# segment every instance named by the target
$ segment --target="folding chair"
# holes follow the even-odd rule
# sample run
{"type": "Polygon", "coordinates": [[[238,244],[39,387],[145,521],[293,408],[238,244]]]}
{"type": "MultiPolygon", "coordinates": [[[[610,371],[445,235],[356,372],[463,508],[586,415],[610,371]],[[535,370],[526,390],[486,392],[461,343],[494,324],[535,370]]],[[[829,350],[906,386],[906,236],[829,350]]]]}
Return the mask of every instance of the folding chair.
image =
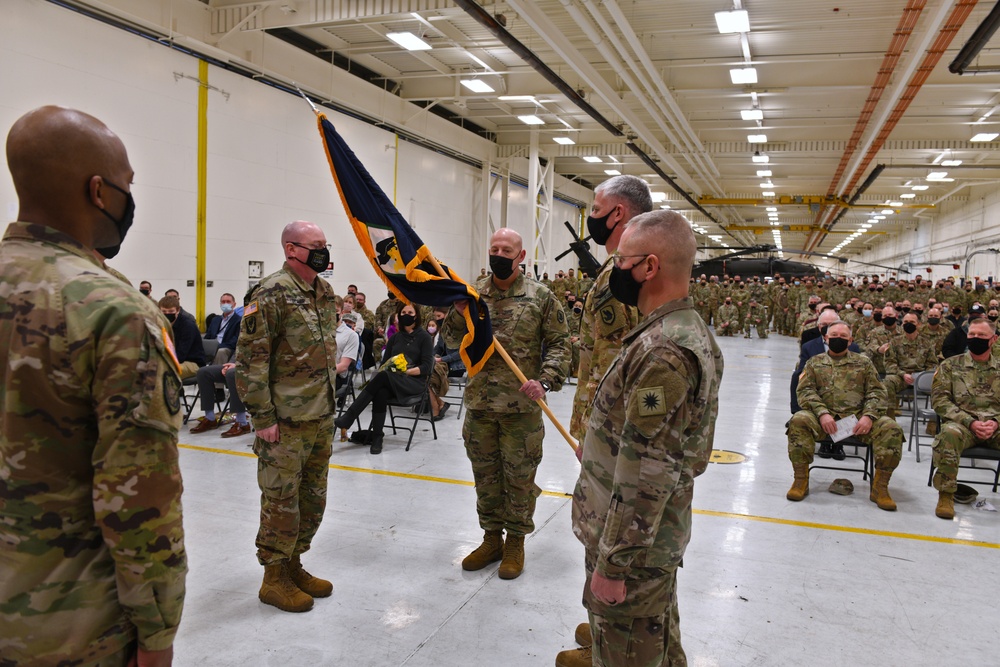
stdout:
{"type": "Polygon", "coordinates": [[[340,388],[336,390],[337,412],[338,418],[348,406],[346,399],[349,395],[352,404],[356,400],[356,396],[354,384],[355,378],[358,372],[358,364],[352,364],[348,369],[347,376],[340,388]]]}
{"type": "Polygon", "coordinates": [[[394,399],[389,401],[387,405],[390,424],[395,436],[397,429],[408,430],[410,433],[405,451],[409,451],[417,427],[417,423],[423,419],[430,423],[434,440],[437,440],[436,427],[430,409],[430,385],[433,374],[428,376],[423,389],[420,394],[403,400],[394,399]],[[393,407],[398,408],[410,408],[414,412],[395,417],[393,407]],[[396,419],[413,419],[411,427],[396,425],[396,419]]]}
{"type": "MultiPolygon", "coordinates": [[[[920,463],[920,455],[921,439],[930,438],[933,442],[933,437],[922,432],[921,427],[933,422],[940,428],[940,419],[935,411],[930,407],[931,389],[934,371],[925,371],[915,375],[912,387],[912,398],[913,412],[910,424],[908,445],[907,450],[911,451],[916,444],[916,461],[920,463]]],[[[922,444],[931,448],[933,444],[922,444]]]]}
{"type": "MultiPolygon", "coordinates": [[[[959,469],[986,471],[993,474],[993,481],[965,479],[960,478],[956,481],[968,484],[976,484],[992,486],[992,491],[996,493],[1000,484],[1000,451],[982,446],[974,446],[962,452],[960,459],[968,459],[972,462],[968,465],[959,465],[959,469]],[[993,461],[996,467],[975,465],[982,461],[993,461]]],[[[928,483],[931,487],[936,468],[932,459],[928,483]]]]}
{"type": "MultiPolygon", "coordinates": [[[[863,465],[861,469],[854,467],[828,465],[815,463],[811,465],[809,469],[823,469],[854,472],[862,471],[864,480],[871,482],[874,475],[874,459],[872,447],[853,436],[849,436],[838,443],[834,443],[828,437],[816,442],[817,445],[828,444],[839,444],[845,447],[854,447],[854,454],[845,454],[847,459],[855,459],[861,461],[863,465]],[[859,449],[863,449],[863,454],[859,453],[859,449]]],[[[829,459],[821,459],[825,462],[829,459]]]]}
{"type": "Polygon", "coordinates": [[[455,418],[460,419],[464,403],[465,390],[468,380],[467,373],[460,376],[449,376],[449,389],[454,388],[458,389],[458,395],[454,396],[445,396],[439,397],[445,402],[451,405],[460,405],[455,418]]]}
{"type": "MultiPolygon", "coordinates": [[[[184,425],[188,422],[193,411],[199,404],[200,391],[197,387],[197,376],[193,376],[182,381],[182,391],[181,396],[185,410],[185,414],[183,420],[184,425]],[[187,389],[193,386],[196,388],[195,392],[193,396],[187,393],[187,389]]],[[[202,342],[206,360],[211,363],[219,349],[219,342],[215,339],[208,339],[202,338],[202,342]]],[[[227,397],[224,408],[221,401],[215,400],[216,405],[219,409],[220,415],[228,408],[229,402],[227,397]]]]}

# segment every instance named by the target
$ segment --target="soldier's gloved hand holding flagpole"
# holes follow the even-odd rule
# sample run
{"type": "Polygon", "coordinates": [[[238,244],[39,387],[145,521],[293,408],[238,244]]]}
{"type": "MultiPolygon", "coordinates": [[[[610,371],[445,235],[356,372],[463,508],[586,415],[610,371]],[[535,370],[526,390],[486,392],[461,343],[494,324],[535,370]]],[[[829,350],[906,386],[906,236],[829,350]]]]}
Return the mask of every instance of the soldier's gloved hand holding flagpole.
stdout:
{"type": "Polygon", "coordinates": [[[542,397],[536,395],[528,379],[494,336],[486,304],[475,289],[438,261],[419,238],[326,118],[306,95],[298,90],[317,116],[332,174],[350,223],[361,246],[376,272],[391,290],[405,301],[434,306],[454,306],[462,312],[469,330],[460,347],[460,354],[470,377],[479,372],[494,351],[501,356],[522,384],[521,390],[536,402],[574,450],[578,450],[577,442],[556,418],[542,397]]]}

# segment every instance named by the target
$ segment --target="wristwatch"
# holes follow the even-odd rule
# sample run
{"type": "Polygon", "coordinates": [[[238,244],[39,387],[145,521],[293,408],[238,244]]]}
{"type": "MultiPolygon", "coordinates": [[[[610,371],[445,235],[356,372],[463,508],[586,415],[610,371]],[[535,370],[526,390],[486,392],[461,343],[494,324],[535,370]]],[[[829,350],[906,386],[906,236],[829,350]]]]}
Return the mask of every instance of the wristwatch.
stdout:
{"type": "Polygon", "coordinates": [[[539,383],[545,391],[547,393],[551,391],[551,386],[548,382],[544,380],[540,380],[539,383]]]}

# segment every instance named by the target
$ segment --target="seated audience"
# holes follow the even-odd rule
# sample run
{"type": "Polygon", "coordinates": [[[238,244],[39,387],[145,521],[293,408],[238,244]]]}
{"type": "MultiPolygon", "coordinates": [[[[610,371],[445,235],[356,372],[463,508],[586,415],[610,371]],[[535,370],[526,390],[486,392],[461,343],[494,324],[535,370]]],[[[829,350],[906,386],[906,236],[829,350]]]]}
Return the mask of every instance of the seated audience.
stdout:
{"type": "MultiPolygon", "coordinates": [[[[336,342],[337,346],[336,359],[336,389],[338,393],[348,380],[350,368],[356,361],[359,355],[359,337],[342,315],[344,301],[340,296],[335,297],[336,309],[339,323],[336,332],[336,342]]],[[[340,434],[340,441],[344,442],[348,439],[346,428],[342,428],[340,434]]],[[[337,405],[339,409],[344,405],[346,398],[346,393],[338,398],[337,405]]]]}
{"type": "Polygon", "coordinates": [[[918,317],[912,310],[903,317],[903,335],[896,338],[886,354],[886,373],[883,383],[886,389],[888,402],[887,417],[895,417],[898,406],[898,393],[912,386],[914,381],[913,376],[920,372],[934,369],[937,364],[937,357],[933,342],[919,333],[918,317]]]}
{"type": "Polygon", "coordinates": [[[235,363],[225,363],[206,366],[199,368],[196,373],[202,408],[204,412],[204,418],[189,431],[193,434],[198,434],[217,429],[222,421],[215,416],[216,384],[224,382],[227,386],[230,403],[230,408],[235,414],[236,420],[230,428],[221,434],[224,439],[247,434],[251,432],[246,409],[242,402],[236,389],[235,363]]]}
{"type": "Polygon", "coordinates": [[[235,349],[239,337],[241,317],[235,310],[235,298],[232,294],[224,293],[220,298],[220,308],[222,315],[213,319],[207,326],[205,340],[215,339],[219,342],[219,348],[213,361],[215,365],[225,364],[229,362],[235,349]]]}
{"type": "Polygon", "coordinates": [[[406,371],[396,371],[385,367],[375,374],[365,386],[347,411],[335,420],[335,425],[343,430],[349,428],[368,404],[372,403],[371,442],[371,454],[379,454],[382,450],[383,433],[388,400],[405,400],[418,396],[425,391],[427,379],[433,371],[434,360],[431,335],[421,326],[419,311],[412,305],[398,301],[396,316],[400,329],[388,339],[383,357],[383,365],[388,365],[396,355],[402,355],[406,361],[406,371]]]}
{"type": "Polygon", "coordinates": [[[802,409],[790,418],[788,430],[788,450],[794,473],[794,483],[786,495],[788,500],[801,501],[809,494],[809,469],[814,457],[815,443],[825,435],[837,433],[837,420],[854,415],[858,420],[852,436],[873,447],[876,471],[869,498],[882,510],[893,511],[897,506],[888,493],[888,483],[901,458],[903,434],[899,424],[885,416],[886,393],[871,361],[866,356],[848,351],[852,338],[850,326],[838,319],[828,327],[826,338],[829,349],[826,354],[813,357],[807,362],[799,379],[797,397],[802,409]]]}

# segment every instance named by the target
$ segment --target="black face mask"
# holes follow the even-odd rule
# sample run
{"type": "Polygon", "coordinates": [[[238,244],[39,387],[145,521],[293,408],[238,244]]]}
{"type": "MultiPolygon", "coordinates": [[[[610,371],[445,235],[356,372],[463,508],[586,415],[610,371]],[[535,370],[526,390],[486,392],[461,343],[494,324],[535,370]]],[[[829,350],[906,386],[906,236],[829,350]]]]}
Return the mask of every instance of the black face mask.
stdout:
{"type": "Polygon", "coordinates": [[[812,303],[808,304],[808,306],[809,312],[815,312],[816,308],[818,304],[812,303]]]}
{"type": "Polygon", "coordinates": [[[941,318],[932,317],[927,319],[927,321],[929,325],[935,326],[939,324],[941,320],[939,319],[941,318]]]}
{"type": "Polygon", "coordinates": [[[729,300],[728,300],[726,301],[725,302],[726,305],[730,305],[733,303],[729,300]]]}
{"type": "Polygon", "coordinates": [[[140,289],[139,292],[146,296],[149,296],[151,292],[149,289],[140,289]]]}
{"type": "Polygon", "coordinates": [[[575,313],[579,314],[582,313],[582,307],[574,307],[573,309],[575,313]]]}
{"type": "Polygon", "coordinates": [[[992,316],[988,316],[988,319],[992,322],[993,322],[997,321],[998,317],[999,316],[993,315],[992,316]]]}
{"type": "Polygon", "coordinates": [[[973,354],[977,355],[981,355],[987,352],[990,348],[990,339],[976,338],[968,338],[967,341],[969,351],[973,354]]]}
{"type": "Polygon", "coordinates": [[[883,324],[887,327],[893,327],[896,323],[896,318],[892,316],[887,317],[883,317],[882,320],[883,324]]]}
{"type": "Polygon", "coordinates": [[[830,351],[837,355],[848,349],[849,343],[847,339],[837,337],[837,338],[828,338],[828,344],[830,351]]]}
{"type": "Polygon", "coordinates": [[[514,272],[514,260],[498,255],[490,255],[489,262],[491,271],[499,280],[507,280],[514,272]]]}
{"type": "Polygon", "coordinates": [[[169,314],[164,314],[168,321],[172,323],[176,321],[177,315],[176,313],[171,313],[169,314]]]}
{"type": "Polygon", "coordinates": [[[107,259],[113,258],[120,252],[121,246],[129,229],[133,224],[135,209],[135,203],[132,194],[115,185],[106,179],[104,179],[104,183],[123,194],[126,198],[125,208],[120,219],[116,219],[105,209],[100,209],[115,225],[119,235],[119,241],[117,244],[103,248],[96,248],[97,252],[107,259]]]}
{"type": "Polygon", "coordinates": [[[901,307],[900,310],[905,313],[909,313],[911,309],[910,307],[901,307]]]}
{"type": "Polygon", "coordinates": [[[826,337],[827,332],[828,328],[828,325],[823,325],[819,327],[819,331],[822,337],[826,337]]]}
{"type": "Polygon", "coordinates": [[[879,312],[874,312],[873,317],[874,321],[879,322],[883,321],[882,320],[882,314],[879,312]]]}
{"type": "Polygon", "coordinates": [[[917,329],[917,323],[907,322],[903,324],[903,328],[904,332],[910,334],[914,333],[917,329]]]}
{"type": "Polygon", "coordinates": [[[602,217],[587,216],[587,226],[588,232],[595,243],[602,246],[606,245],[607,242],[620,222],[615,224],[610,230],[606,225],[607,220],[614,209],[602,217]]]}
{"type": "Polygon", "coordinates": [[[304,264],[313,270],[317,272],[325,271],[329,265],[330,255],[330,250],[324,247],[320,249],[308,248],[292,242],[292,245],[309,250],[307,258],[304,262],[296,257],[291,258],[304,264]]]}
{"type": "Polygon", "coordinates": [[[640,291],[643,283],[634,279],[631,274],[631,269],[622,269],[616,266],[612,266],[612,271],[609,277],[609,287],[612,295],[622,303],[634,307],[638,305],[640,291]]]}
{"type": "Polygon", "coordinates": [[[414,325],[416,321],[415,315],[407,314],[401,314],[398,316],[398,320],[400,327],[409,327],[414,325]]]}

